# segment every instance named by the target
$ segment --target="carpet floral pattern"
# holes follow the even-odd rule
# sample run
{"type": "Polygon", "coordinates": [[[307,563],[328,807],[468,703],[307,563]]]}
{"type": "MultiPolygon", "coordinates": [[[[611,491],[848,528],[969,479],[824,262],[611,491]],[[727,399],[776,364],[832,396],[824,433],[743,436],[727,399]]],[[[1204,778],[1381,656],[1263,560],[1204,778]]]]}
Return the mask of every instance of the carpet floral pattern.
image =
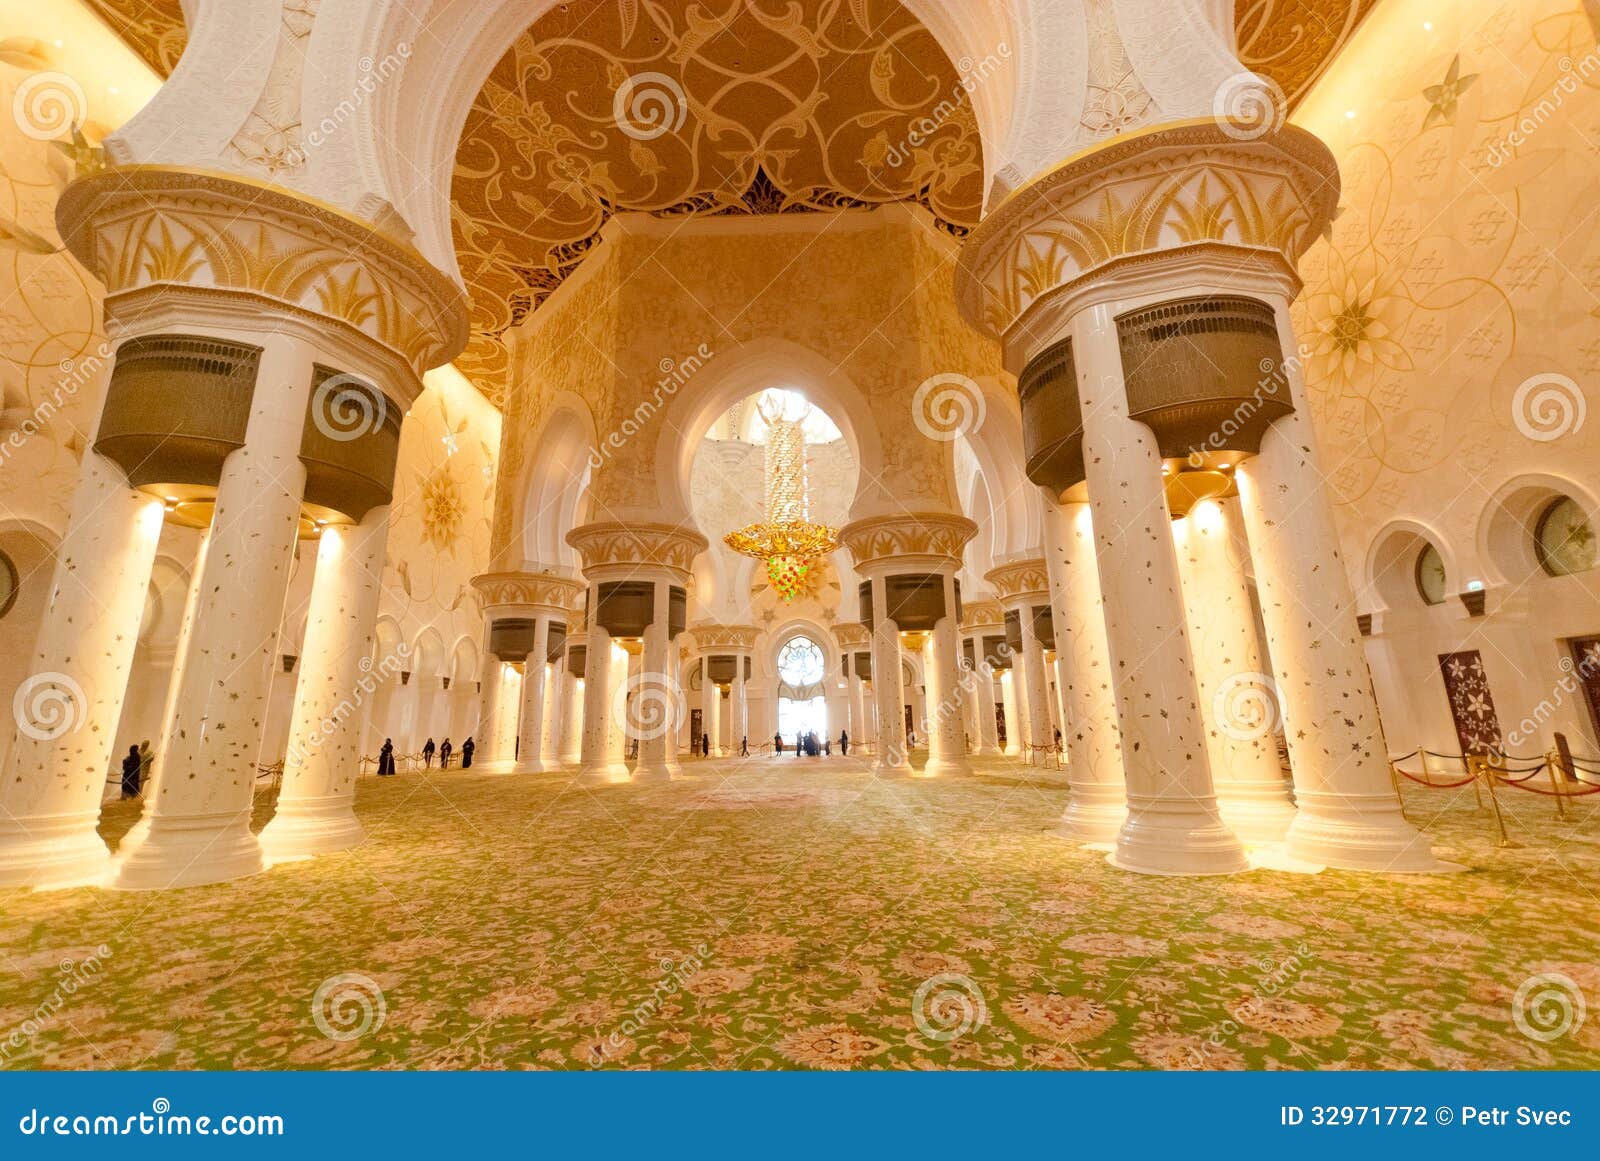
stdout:
{"type": "MultiPolygon", "coordinates": [[[[563,776],[406,775],[361,783],[357,809],[371,836],[361,849],[223,885],[156,894],[81,891],[0,895],[0,1067],[13,1068],[1299,1068],[1589,1068],[1600,1048],[1600,812],[1584,805],[1575,823],[1556,823],[1548,799],[1513,795],[1508,824],[1524,847],[1500,851],[1469,790],[1407,794],[1442,855],[1468,867],[1453,875],[1402,877],[1262,870],[1219,879],[1132,877],[1052,833],[1067,798],[1060,774],[991,762],[967,779],[879,783],[852,759],[688,763],[683,780],[660,786],[579,787],[563,776]]],[[[103,827],[113,843],[134,822],[135,810],[114,804],[103,827]]]]}

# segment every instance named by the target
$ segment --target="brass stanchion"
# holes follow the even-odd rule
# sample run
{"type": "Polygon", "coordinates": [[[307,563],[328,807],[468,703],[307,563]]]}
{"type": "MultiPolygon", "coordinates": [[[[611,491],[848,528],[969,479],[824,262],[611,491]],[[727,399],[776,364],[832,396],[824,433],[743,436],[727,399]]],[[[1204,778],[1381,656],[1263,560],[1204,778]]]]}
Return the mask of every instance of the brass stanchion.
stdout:
{"type": "MultiPolygon", "coordinates": [[[[1399,808],[1403,818],[1408,819],[1406,812],[1401,786],[1400,778],[1397,768],[1397,763],[1391,759],[1388,764],[1391,782],[1399,808]]],[[[1426,770],[1426,759],[1424,755],[1424,767],[1426,770]]]]}
{"type": "Polygon", "coordinates": [[[1566,795],[1561,784],[1561,778],[1558,772],[1559,756],[1554,750],[1547,758],[1547,766],[1549,773],[1552,790],[1556,800],[1556,811],[1558,821],[1566,822],[1571,821],[1565,801],[1566,795]]]}
{"type": "Polygon", "coordinates": [[[1489,761],[1482,756],[1468,756],[1469,767],[1475,762],[1475,772],[1487,782],[1490,799],[1499,834],[1496,846],[1503,849],[1512,849],[1519,848],[1523,845],[1510,839],[1506,829],[1495,789],[1495,775],[1489,761]]]}

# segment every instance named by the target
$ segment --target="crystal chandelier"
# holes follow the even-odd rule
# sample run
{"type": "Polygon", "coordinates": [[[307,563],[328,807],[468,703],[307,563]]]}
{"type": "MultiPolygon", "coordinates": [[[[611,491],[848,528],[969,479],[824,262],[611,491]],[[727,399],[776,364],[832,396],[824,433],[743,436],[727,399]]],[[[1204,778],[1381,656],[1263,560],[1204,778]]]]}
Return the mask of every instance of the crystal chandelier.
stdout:
{"type": "Polygon", "coordinates": [[[765,461],[765,519],[725,535],[724,541],[733,551],[764,561],[772,588],[786,601],[792,601],[803,591],[818,559],[829,555],[838,545],[836,528],[809,520],[809,508],[804,421],[810,407],[797,418],[787,416],[782,393],[770,392],[758,401],[758,413],[768,428],[765,461]]]}

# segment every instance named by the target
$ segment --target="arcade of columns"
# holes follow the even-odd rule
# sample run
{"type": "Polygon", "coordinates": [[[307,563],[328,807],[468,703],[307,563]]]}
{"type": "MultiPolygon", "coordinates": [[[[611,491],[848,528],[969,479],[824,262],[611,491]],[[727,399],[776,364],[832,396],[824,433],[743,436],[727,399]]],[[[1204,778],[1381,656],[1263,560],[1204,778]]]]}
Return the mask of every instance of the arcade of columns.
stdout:
{"type": "MultiPolygon", "coordinates": [[[[1007,750],[1033,754],[1062,726],[1071,793],[1062,833],[1112,847],[1117,866],[1148,873],[1225,873],[1247,868],[1243,843],[1279,842],[1302,864],[1403,872],[1440,866],[1399,811],[1313,438],[1287,309],[1298,287],[1293,264],[1332,215],[1338,176],[1325,147],[1292,126],[1253,140],[1204,121],[1133,133],[1057,167],[1000,202],[966,242],[957,279],[962,311],[1000,344],[1018,381],[1029,479],[1045,493],[1044,557],[1004,563],[986,577],[999,597],[963,609],[957,574],[976,525],[956,513],[919,512],[857,519],[840,532],[862,578],[862,625],[839,627],[851,730],[875,741],[872,770],[882,776],[959,774],[998,744],[991,706],[1004,704],[1007,750]],[[924,654],[928,763],[913,770],[903,731],[902,649],[924,654]],[[1281,708],[1295,785],[1290,799],[1270,731],[1234,708],[1262,685],[1281,708]],[[1262,638],[1245,577],[1260,591],[1262,638]]],[[[62,236],[106,285],[107,330],[118,348],[93,449],[86,457],[34,657],[36,673],[68,675],[81,686],[88,726],[57,742],[17,733],[0,788],[0,885],[166,887],[224,880],[361,841],[352,807],[363,674],[370,663],[399,420],[426,370],[451,358],[466,339],[460,291],[404,245],[352,217],[272,188],[180,169],[127,167],[80,179],[61,199],[62,236]],[[204,527],[146,812],[113,861],[96,831],[103,780],[131,666],[134,635],[163,519],[204,527]],[[248,828],[275,631],[296,537],[321,537],[278,815],[259,837],[248,828]],[[321,421],[331,406],[368,415],[355,434],[321,421]],[[162,440],[181,417],[193,438],[162,440]]],[[[677,675],[699,533],[668,523],[584,524],[567,537],[583,560],[583,584],[548,572],[491,573],[477,579],[486,612],[479,761],[490,771],[533,772],[576,765],[580,779],[607,782],[672,778],[687,702],[677,675]]],[[[751,627],[696,627],[705,728],[724,752],[746,734],[751,627]]]]}

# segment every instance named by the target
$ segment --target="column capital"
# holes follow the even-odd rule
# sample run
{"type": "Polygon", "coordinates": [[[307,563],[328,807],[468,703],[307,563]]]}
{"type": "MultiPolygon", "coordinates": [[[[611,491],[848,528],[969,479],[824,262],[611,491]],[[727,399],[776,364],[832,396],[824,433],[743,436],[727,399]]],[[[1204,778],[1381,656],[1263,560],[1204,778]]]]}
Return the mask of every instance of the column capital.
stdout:
{"type": "Polygon", "coordinates": [[[999,601],[989,600],[963,602],[963,615],[960,627],[963,634],[988,629],[1004,630],[1004,609],[999,601]]]}
{"type": "Polygon", "coordinates": [[[287,313],[313,316],[375,344],[403,360],[417,378],[404,403],[421,390],[420,374],[455,357],[468,342],[467,302],[463,290],[404,241],[329,204],[251,178],[173,166],[114,166],[79,178],[64,191],[57,205],[57,227],[68,249],[106,285],[108,317],[178,289],[195,296],[231,300],[258,313],[264,303],[287,313]]]}
{"type": "Polygon", "coordinates": [[[836,623],[831,629],[836,642],[843,652],[855,649],[864,650],[870,647],[871,633],[867,626],[860,622],[836,623]]]}
{"type": "Polygon", "coordinates": [[[714,623],[702,623],[689,627],[694,636],[695,644],[694,656],[700,656],[710,653],[725,653],[730,651],[750,654],[763,631],[758,627],[749,625],[726,625],[714,623]]]}
{"type": "Polygon", "coordinates": [[[995,590],[1001,605],[1020,605],[1041,603],[1049,599],[1048,572],[1044,558],[1040,556],[1012,560],[997,566],[985,574],[985,579],[995,590]]]}
{"type": "Polygon", "coordinates": [[[634,522],[597,522],[576,527],[566,534],[566,542],[582,555],[584,577],[590,581],[636,578],[647,568],[661,569],[678,584],[687,585],[691,578],[695,558],[709,547],[707,539],[693,528],[674,524],[634,522]]]}
{"type": "Polygon", "coordinates": [[[840,529],[839,540],[851,551],[857,570],[869,568],[882,572],[898,567],[914,570],[957,570],[962,566],[964,546],[977,534],[977,524],[963,516],[944,513],[907,513],[879,516],[853,521],[840,529]]]}
{"type": "Polygon", "coordinates": [[[516,613],[543,615],[569,616],[577,610],[579,597],[585,589],[582,582],[574,578],[550,572],[498,572],[481,574],[472,578],[471,583],[481,597],[486,615],[516,613]]]}
{"type": "Polygon", "coordinates": [[[1077,153],[1010,194],[987,214],[963,245],[956,274],[957,302],[965,318],[981,332],[1002,340],[1042,301],[1119,266],[1179,249],[1209,249],[1274,258],[1291,276],[1298,259],[1332,220],[1339,194],[1338,164],[1320,139],[1295,125],[1248,125],[1204,117],[1125,134],[1077,153]]]}

